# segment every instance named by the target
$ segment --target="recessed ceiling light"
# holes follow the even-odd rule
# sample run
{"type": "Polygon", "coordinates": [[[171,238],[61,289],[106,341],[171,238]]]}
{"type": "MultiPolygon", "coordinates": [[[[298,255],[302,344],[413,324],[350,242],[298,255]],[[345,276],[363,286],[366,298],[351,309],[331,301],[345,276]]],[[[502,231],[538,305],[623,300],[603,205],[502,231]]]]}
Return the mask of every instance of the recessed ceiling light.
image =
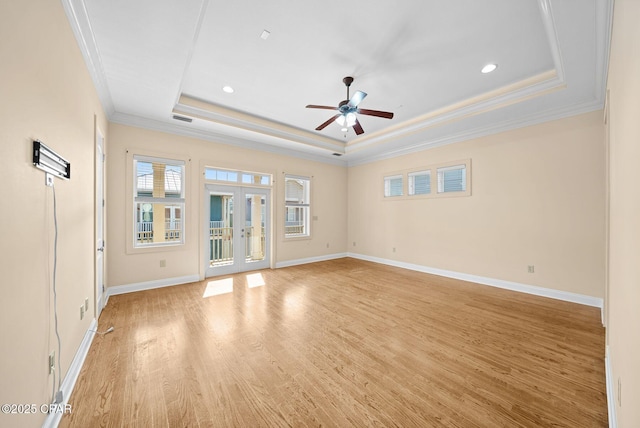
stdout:
{"type": "Polygon", "coordinates": [[[342,128],[341,129],[342,132],[347,132],[348,130],[348,128],[344,127],[342,128]]]}
{"type": "Polygon", "coordinates": [[[497,68],[497,64],[495,64],[491,63],[486,65],[482,68],[481,72],[485,74],[492,72],[497,68]]]}
{"type": "Polygon", "coordinates": [[[233,93],[234,91],[234,89],[230,86],[227,85],[223,87],[222,90],[227,93],[233,93]]]}

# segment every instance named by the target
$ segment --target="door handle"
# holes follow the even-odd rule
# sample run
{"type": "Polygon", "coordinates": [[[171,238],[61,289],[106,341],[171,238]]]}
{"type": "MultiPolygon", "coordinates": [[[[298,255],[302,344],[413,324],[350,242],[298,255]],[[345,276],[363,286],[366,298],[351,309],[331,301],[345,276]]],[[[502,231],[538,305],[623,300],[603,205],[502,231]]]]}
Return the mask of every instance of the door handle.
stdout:
{"type": "Polygon", "coordinates": [[[97,251],[104,252],[104,247],[101,247],[97,249],[97,251]]]}

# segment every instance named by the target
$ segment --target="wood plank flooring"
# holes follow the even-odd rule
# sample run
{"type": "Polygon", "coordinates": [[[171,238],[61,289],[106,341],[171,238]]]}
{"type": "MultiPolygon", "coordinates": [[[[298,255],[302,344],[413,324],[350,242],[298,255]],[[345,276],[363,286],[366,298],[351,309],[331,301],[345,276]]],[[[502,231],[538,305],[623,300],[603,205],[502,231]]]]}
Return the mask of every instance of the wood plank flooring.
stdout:
{"type": "Polygon", "coordinates": [[[71,398],[72,413],[63,417],[60,427],[361,427],[606,427],[607,419],[604,365],[604,336],[599,309],[499,289],[347,258],[295,267],[238,274],[202,282],[111,297],[100,319],[100,331],[114,325],[114,333],[95,337],[71,398]]]}

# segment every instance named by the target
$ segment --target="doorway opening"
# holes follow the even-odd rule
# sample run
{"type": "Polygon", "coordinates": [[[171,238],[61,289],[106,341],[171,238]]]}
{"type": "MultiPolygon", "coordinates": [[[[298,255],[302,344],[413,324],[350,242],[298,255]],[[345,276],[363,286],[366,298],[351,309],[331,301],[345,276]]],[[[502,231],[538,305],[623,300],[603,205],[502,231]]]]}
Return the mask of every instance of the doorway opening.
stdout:
{"type": "Polygon", "coordinates": [[[236,186],[206,184],[205,189],[205,238],[206,248],[205,273],[206,277],[265,268],[270,267],[270,198],[271,190],[267,188],[256,188],[236,186]]]}

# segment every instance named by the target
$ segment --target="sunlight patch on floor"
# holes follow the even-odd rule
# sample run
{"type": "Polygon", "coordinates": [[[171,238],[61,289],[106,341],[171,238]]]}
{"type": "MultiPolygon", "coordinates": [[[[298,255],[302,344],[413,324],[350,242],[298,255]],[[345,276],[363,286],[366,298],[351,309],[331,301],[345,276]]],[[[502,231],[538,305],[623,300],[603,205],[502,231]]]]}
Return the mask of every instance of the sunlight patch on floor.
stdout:
{"type": "Polygon", "coordinates": [[[226,278],[224,279],[216,280],[208,282],[203,295],[203,298],[206,298],[233,292],[233,278],[226,278]]]}
{"type": "Polygon", "coordinates": [[[252,274],[248,274],[246,277],[248,286],[248,288],[253,288],[263,286],[266,284],[263,277],[261,273],[256,273],[252,274]]]}

